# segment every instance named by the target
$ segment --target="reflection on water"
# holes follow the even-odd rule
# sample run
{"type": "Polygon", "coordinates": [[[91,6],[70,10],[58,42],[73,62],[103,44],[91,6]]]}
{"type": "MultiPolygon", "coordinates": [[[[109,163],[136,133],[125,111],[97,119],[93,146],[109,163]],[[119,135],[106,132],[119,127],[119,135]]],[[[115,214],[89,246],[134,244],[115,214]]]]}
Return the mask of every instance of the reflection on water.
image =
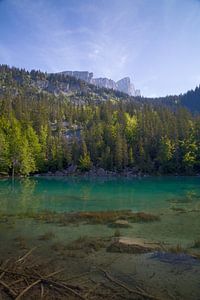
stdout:
{"type": "Polygon", "coordinates": [[[200,178],[194,177],[177,177],[130,179],[97,179],[63,178],[52,177],[48,178],[37,178],[17,179],[13,185],[11,180],[8,179],[0,181],[0,207],[1,213],[8,214],[15,214],[30,212],[52,211],[56,212],[87,211],[130,209],[136,211],[152,212],[160,215],[161,217],[159,224],[135,224],[130,230],[126,230],[125,234],[131,236],[137,235],[144,238],[148,238],[161,241],[166,240],[175,243],[182,243],[187,244],[199,238],[200,216],[200,178]]]}
{"type": "Polygon", "coordinates": [[[129,209],[140,211],[160,211],[169,208],[173,205],[181,205],[186,208],[199,207],[200,199],[200,178],[173,177],[163,178],[124,179],[97,179],[57,178],[35,178],[16,180],[13,185],[11,180],[7,179],[0,181],[0,203],[1,211],[10,213],[17,212],[51,210],[59,212],[63,211],[102,210],[129,209]]]}

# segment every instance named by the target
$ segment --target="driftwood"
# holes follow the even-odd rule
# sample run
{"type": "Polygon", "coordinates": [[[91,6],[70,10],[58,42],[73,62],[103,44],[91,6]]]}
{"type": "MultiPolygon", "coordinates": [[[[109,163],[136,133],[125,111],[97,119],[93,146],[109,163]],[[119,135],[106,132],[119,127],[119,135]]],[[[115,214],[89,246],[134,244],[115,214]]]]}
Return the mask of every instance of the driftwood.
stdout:
{"type": "Polygon", "coordinates": [[[37,272],[34,268],[30,268],[29,266],[25,266],[20,263],[24,262],[29,257],[36,248],[34,247],[21,257],[8,266],[8,261],[2,264],[0,268],[0,284],[7,293],[12,299],[19,300],[26,296],[27,293],[36,286],[40,285],[41,291],[40,298],[42,299],[44,295],[44,287],[52,288],[63,295],[63,290],[69,293],[82,300],[85,300],[86,298],[76,291],[81,289],[78,285],[68,284],[61,281],[57,279],[53,279],[54,276],[64,271],[65,269],[61,269],[50,273],[46,275],[42,275],[37,272]],[[11,280],[14,276],[15,280],[11,280]],[[22,287],[18,285],[22,283],[22,287]],[[9,283],[7,281],[9,277],[9,283]],[[20,270],[23,268],[23,271],[20,270]],[[20,289],[20,291],[17,290],[20,289]]]}
{"type": "MultiPolygon", "coordinates": [[[[38,279],[38,277],[34,275],[28,275],[21,273],[11,271],[7,270],[3,270],[4,273],[6,273],[14,275],[21,276],[25,278],[27,277],[32,279],[36,279],[37,277],[37,280],[36,280],[25,288],[25,289],[21,291],[19,295],[17,296],[15,291],[14,291],[4,282],[0,281],[0,284],[4,286],[15,299],[15,300],[19,300],[33,287],[39,284],[40,283],[47,285],[52,285],[58,287],[56,288],[61,288],[66,290],[77,297],[83,300],[85,300],[85,297],[82,296],[77,292],[74,290],[77,289],[81,290],[82,289],[78,286],[75,286],[71,284],[67,284],[49,279],[48,278],[53,276],[61,272],[61,270],[59,271],[54,272],[44,277],[42,277],[38,279]]],[[[42,296],[44,293],[44,289],[43,287],[43,292],[41,292],[42,296]]],[[[0,270],[2,271],[1,267],[0,270]]]]}
{"type": "MultiPolygon", "coordinates": [[[[83,300],[96,299],[94,300],[103,299],[125,299],[129,298],[128,292],[133,294],[133,299],[140,297],[143,299],[155,300],[159,300],[158,298],[151,295],[136,285],[132,288],[128,287],[124,282],[122,282],[110,275],[106,269],[108,266],[94,266],[90,271],[75,275],[67,278],[67,275],[59,279],[57,275],[67,270],[65,269],[51,270],[51,264],[47,266],[47,270],[45,275],[46,266],[44,263],[44,268],[34,262],[36,257],[32,257],[33,248],[27,252],[27,253],[16,260],[10,260],[1,264],[0,269],[0,300],[2,289],[8,299],[13,299],[17,300],[28,299],[31,297],[34,299],[48,299],[48,296],[53,294],[56,299],[79,299],[83,300]],[[41,275],[39,268],[44,271],[41,275]],[[94,278],[96,273],[98,279],[94,278]],[[91,274],[94,275],[90,278],[91,274]],[[82,280],[84,277],[86,280],[82,280]],[[109,281],[105,281],[106,278],[109,281]]],[[[118,259],[119,255],[114,259],[114,260],[118,259]]]]}
{"type": "Polygon", "coordinates": [[[9,285],[2,281],[0,281],[0,284],[7,290],[10,295],[14,298],[16,297],[16,294],[14,290],[13,292],[13,289],[9,287],[9,285]]]}
{"type": "Polygon", "coordinates": [[[37,247],[35,247],[33,248],[20,258],[15,262],[21,262],[27,258],[37,247]]]}
{"type": "Polygon", "coordinates": [[[101,268],[99,269],[105,276],[105,277],[117,285],[128,291],[128,292],[136,294],[143,297],[143,298],[155,300],[159,300],[160,299],[156,297],[149,294],[148,294],[140,288],[134,289],[132,289],[130,288],[120,281],[114,278],[105,270],[101,268]]]}
{"type": "Polygon", "coordinates": [[[15,299],[16,300],[20,300],[22,297],[23,296],[33,287],[39,283],[41,282],[40,278],[39,280],[37,280],[24,289],[15,299]]]}

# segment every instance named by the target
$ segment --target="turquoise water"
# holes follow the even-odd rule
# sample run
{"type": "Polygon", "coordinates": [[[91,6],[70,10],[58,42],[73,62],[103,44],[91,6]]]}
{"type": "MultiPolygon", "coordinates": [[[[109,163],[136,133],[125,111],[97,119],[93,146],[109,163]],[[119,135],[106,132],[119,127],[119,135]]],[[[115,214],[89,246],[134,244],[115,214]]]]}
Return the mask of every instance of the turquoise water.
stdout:
{"type": "MultiPolygon", "coordinates": [[[[8,179],[0,180],[0,257],[4,260],[14,257],[21,257],[30,249],[36,249],[36,254],[44,260],[50,258],[57,263],[65,266],[68,258],[68,252],[63,252],[62,247],[60,252],[55,250],[55,246],[63,245],[64,246],[81,237],[113,237],[116,229],[104,224],[68,224],[64,226],[51,222],[43,222],[22,214],[28,212],[41,212],[45,210],[58,212],[112,210],[130,209],[134,211],[141,211],[154,213],[160,216],[160,221],[145,223],[130,223],[130,228],[120,228],[120,234],[136,241],[161,245],[164,251],[179,245],[191,255],[200,255],[200,247],[194,248],[194,241],[200,241],[200,177],[154,177],[127,179],[123,178],[101,179],[94,179],[54,177],[39,177],[25,179],[16,179],[14,183],[8,179]],[[50,232],[54,236],[48,240],[41,240],[41,236],[50,232]]],[[[160,292],[160,299],[179,299],[187,300],[200,299],[199,292],[199,278],[200,270],[199,263],[189,266],[190,256],[185,263],[169,263],[144,255],[117,254],[118,260],[113,264],[116,258],[115,254],[109,253],[105,249],[91,254],[91,260],[86,260],[89,265],[93,264],[104,263],[106,257],[106,266],[111,264],[116,275],[122,272],[122,279],[129,278],[134,274],[134,283],[136,278],[151,290],[160,292]],[[173,297],[168,297],[168,291],[173,297]],[[163,293],[167,296],[162,298],[163,293]]],[[[67,270],[73,270],[74,264],[81,274],[84,272],[85,260],[80,263],[76,256],[69,259],[72,264],[67,270]]],[[[160,254],[162,259],[167,254],[160,254]]]]}
{"type": "Polygon", "coordinates": [[[147,178],[123,179],[86,179],[60,178],[56,177],[46,178],[15,179],[14,185],[10,179],[0,180],[0,211],[6,213],[18,213],[20,212],[50,210],[58,212],[68,211],[86,211],[109,210],[130,209],[134,211],[141,211],[160,212],[167,209],[180,208],[184,208],[197,211],[200,207],[200,178],[196,177],[173,177],[157,178],[151,177],[147,178]]]}
{"type": "MultiPolygon", "coordinates": [[[[179,244],[190,247],[195,240],[200,240],[200,177],[155,177],[128,179],[123,178],[101,179],[94,179],[54,177],[45,178],[43,177],[36,178],[22,179],[16,179],[14,183],[8,179],[0,180],[0,213],[4,215],[48,211],[58,212],[118,210],[130,209],[135,212],[141,211],[156,214],[160,216],[160,222],[144,223],[136,223],[129,229],[123,229],[121,233],[126,236],[141,238],[156,241],[169,243],[174,245],[179,244]]],[[[77,236],[85,234],[97,235],[101,232],[107,235],[113,234],[113,230],[106,227],[101,228],[101,225],[95,227],[83,225],[77,229],[73,228],[65,228],[65,234],[68,230],[67,236],[77,236]]],[[[19,228],[16,222],[14,227],[10,229],[11,235],[15,232],[21,233],[24,229],[29,233],[36,229],[34,221],[28,221],[25,217],[19,228]]],[[[62,231],[53,224],[51,225],[57,230],[57,234],[62,231]]],[[[43,230],[43,226],[38,224],[39,230],[43,230]]],[[[3,230],[7,233],[7,226],[3,230]]],[[[3,229],[0,228],[0,236],[3,229]]]]}

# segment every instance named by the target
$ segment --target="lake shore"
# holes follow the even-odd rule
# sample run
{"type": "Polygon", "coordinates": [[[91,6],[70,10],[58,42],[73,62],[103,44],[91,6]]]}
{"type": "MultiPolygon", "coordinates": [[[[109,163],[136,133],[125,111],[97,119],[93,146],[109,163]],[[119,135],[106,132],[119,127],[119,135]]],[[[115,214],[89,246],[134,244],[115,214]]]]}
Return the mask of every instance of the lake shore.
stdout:
{"type": "MultiPolygon", "coordinates": [[[[50,170],[45,172],[31,174],[28,176],[19,175],[15,174],[15,178],[34,177],[69,177],[92,178],[134,178],[157,177],[167,177],[179,176],[181,177],[186,176],[193,177],[191,176],[199,177],[200,175],[199,173],[180,173],[176,172],[172,173],[149,173],[143,172],[134,167],[127,168],[120,170],[107,170],[101,167],[94,167],[94,166],[89,170],[82,170],[76,165],[70,165],[70,166],[64,169],[52,171],[54,170],[50,170]]],[[[7,178],[12,178],[12,176],[6,173],[1,172],[3,173],[0,173],[0,179],[7,178]]]]}
{"type": "Polygon", "coordinates": [[[146,173],[141,171],[136,168],[126,168],[121,170],[117,170],[113,171],[104,169],[103,168],[93,167],[89,170],[84,171],[79,169],[76,165],[72,165],[67,168],[62,170],[50,171],[42,173],[34,174],[33,176],[37,177],[38,176],[48,176],[65,177],[70,176],[92,178],[105,177],[103,178],[110,177],[135,178],[155,176],[161,177],[159,176],[200,176],[200,174],[198,173],[187,174],[185,173],[172,173],[166,174],[156,173],[146,173]]]}

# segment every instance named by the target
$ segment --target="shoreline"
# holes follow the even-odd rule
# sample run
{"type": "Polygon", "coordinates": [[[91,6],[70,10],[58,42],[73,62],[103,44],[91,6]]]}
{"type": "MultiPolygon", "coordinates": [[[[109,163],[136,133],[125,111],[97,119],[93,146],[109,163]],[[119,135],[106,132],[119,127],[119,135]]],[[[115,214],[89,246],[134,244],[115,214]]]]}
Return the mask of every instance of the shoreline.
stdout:
{"type": "MultiPolygon", "coordinates": [[[[157,178],[166,177],[164,178],[171,177],[200,177],[200,174],[157,174],[146,174],[130,175],[126,175],[119,173],[111,175],[91,175],[83,173],[83,174],[78,173],[76,174],[62,175],[58,175],[54,173],[51,174],[47,173],[42,173],[38,174],[35,174],[27,176],[30,177],[48,177],[67,178],[91,178],[89,179],[95,178],[93,179],[100,178],[104,179],[109,178],[120,178],[124,179],[145,178],[150,178],[152,177],[157,178]]],[[[12,178],[10,177],[8,176],[8,178],[12,178]]],[[[20,177],[24,178],[23,176],[20,177]]]]}

